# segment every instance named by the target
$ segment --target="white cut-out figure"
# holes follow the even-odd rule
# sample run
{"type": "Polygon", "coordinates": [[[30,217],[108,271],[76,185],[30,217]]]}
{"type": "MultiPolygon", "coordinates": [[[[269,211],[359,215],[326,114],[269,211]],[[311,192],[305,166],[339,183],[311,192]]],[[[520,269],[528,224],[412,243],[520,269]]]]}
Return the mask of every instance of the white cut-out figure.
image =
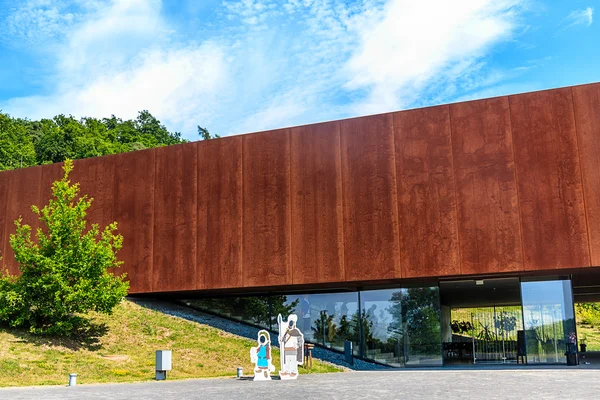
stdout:
{"type": "Polygon", "coordinates": [[[275,368],[272,364],[270,333],[265,330],[260,330],[258,334],[257,342],[258,346],[250,349],[251,362],[255,364],[254,373],[254,380],[258,381],[261,380],[271,380],[270,373],[275,371],[275,368]]]}
{"type": "Polygon", "coordinates": [[[302,332],[298,329],[296,324],[298,319],[297,315],[291,314],[288,318],[287,322],[284,322],[280,313],[278,316],[280,352],[281,357],[281,369],[279,373],[281,379],[296,379],[298,376],[298,365],[303,363],[304,357],[304,340],[302,332]]]}

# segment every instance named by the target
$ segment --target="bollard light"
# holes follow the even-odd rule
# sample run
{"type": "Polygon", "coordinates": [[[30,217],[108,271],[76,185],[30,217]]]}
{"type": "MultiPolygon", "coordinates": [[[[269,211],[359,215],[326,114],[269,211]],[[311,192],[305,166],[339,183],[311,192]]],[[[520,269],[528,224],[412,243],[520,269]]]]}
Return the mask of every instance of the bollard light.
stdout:
{"type": "Polygon", "coordinates": [[[172,354],[170,350],[157,350],[156,353],[156,380],[165,380],[167,374],[166,372],[172,370],[172,354]]]}
{"type": "Polygon", "coordinates": [[[75,386],[76,384],[76,380],[77,374],[75,373],[71,373],[69,376],[69,385],[67,386],[75,386]]]}
{"type": "Polygon", "coordinates": [[[238,367],[237,370],[237,378],[242,378],[243,374],[243,372],[242,367],[238,367]]]}

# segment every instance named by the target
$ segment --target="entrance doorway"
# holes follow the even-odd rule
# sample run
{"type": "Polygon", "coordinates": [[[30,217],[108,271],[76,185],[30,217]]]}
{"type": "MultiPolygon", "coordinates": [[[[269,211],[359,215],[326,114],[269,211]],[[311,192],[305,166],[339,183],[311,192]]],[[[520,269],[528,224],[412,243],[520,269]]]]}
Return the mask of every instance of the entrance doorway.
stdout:
{"type": "Polygon", "coordinates": [[[505,364],[525,362],[525,339],[523,325],[520,282],[518,278],[502,278],[500,279],[470,280],[446,282],[440,282],[441,319],[442,325],[443,357],[445,365],[462,364],[505,364]]]}

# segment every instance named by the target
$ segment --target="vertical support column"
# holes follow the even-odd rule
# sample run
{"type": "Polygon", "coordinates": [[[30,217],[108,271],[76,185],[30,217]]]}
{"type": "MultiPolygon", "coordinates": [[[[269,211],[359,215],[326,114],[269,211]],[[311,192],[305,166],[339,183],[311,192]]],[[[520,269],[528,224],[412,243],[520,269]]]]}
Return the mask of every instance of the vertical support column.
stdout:
{"type": "Polygon", "coordinates": [[[359,290],[357,291],[358,295],[358,321],[359,325],[358,329],[359,335],[359,356],[364,358],[365,356],[364,339],[363,331],[362,318],[362,310],[361,291],[359,290]]]}

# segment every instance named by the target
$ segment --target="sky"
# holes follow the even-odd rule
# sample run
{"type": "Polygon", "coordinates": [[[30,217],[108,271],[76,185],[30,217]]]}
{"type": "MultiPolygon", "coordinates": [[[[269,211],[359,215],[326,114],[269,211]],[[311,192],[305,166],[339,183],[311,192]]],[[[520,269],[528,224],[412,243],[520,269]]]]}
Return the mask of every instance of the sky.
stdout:
{"type": "Polygon", "coordinates": [[[213,133],[225,135],[251,132],[432,105],[600,81],[600,22],[595,12],[600,12],[600,0],[353,0],[349,1],[307,0],[0,0],[0,110],[16,117],[36,119],[58,115],[135,118],[139,110],[147,109],[169,128],[189,139],[197,139],[197,124],[213,133]]]}

